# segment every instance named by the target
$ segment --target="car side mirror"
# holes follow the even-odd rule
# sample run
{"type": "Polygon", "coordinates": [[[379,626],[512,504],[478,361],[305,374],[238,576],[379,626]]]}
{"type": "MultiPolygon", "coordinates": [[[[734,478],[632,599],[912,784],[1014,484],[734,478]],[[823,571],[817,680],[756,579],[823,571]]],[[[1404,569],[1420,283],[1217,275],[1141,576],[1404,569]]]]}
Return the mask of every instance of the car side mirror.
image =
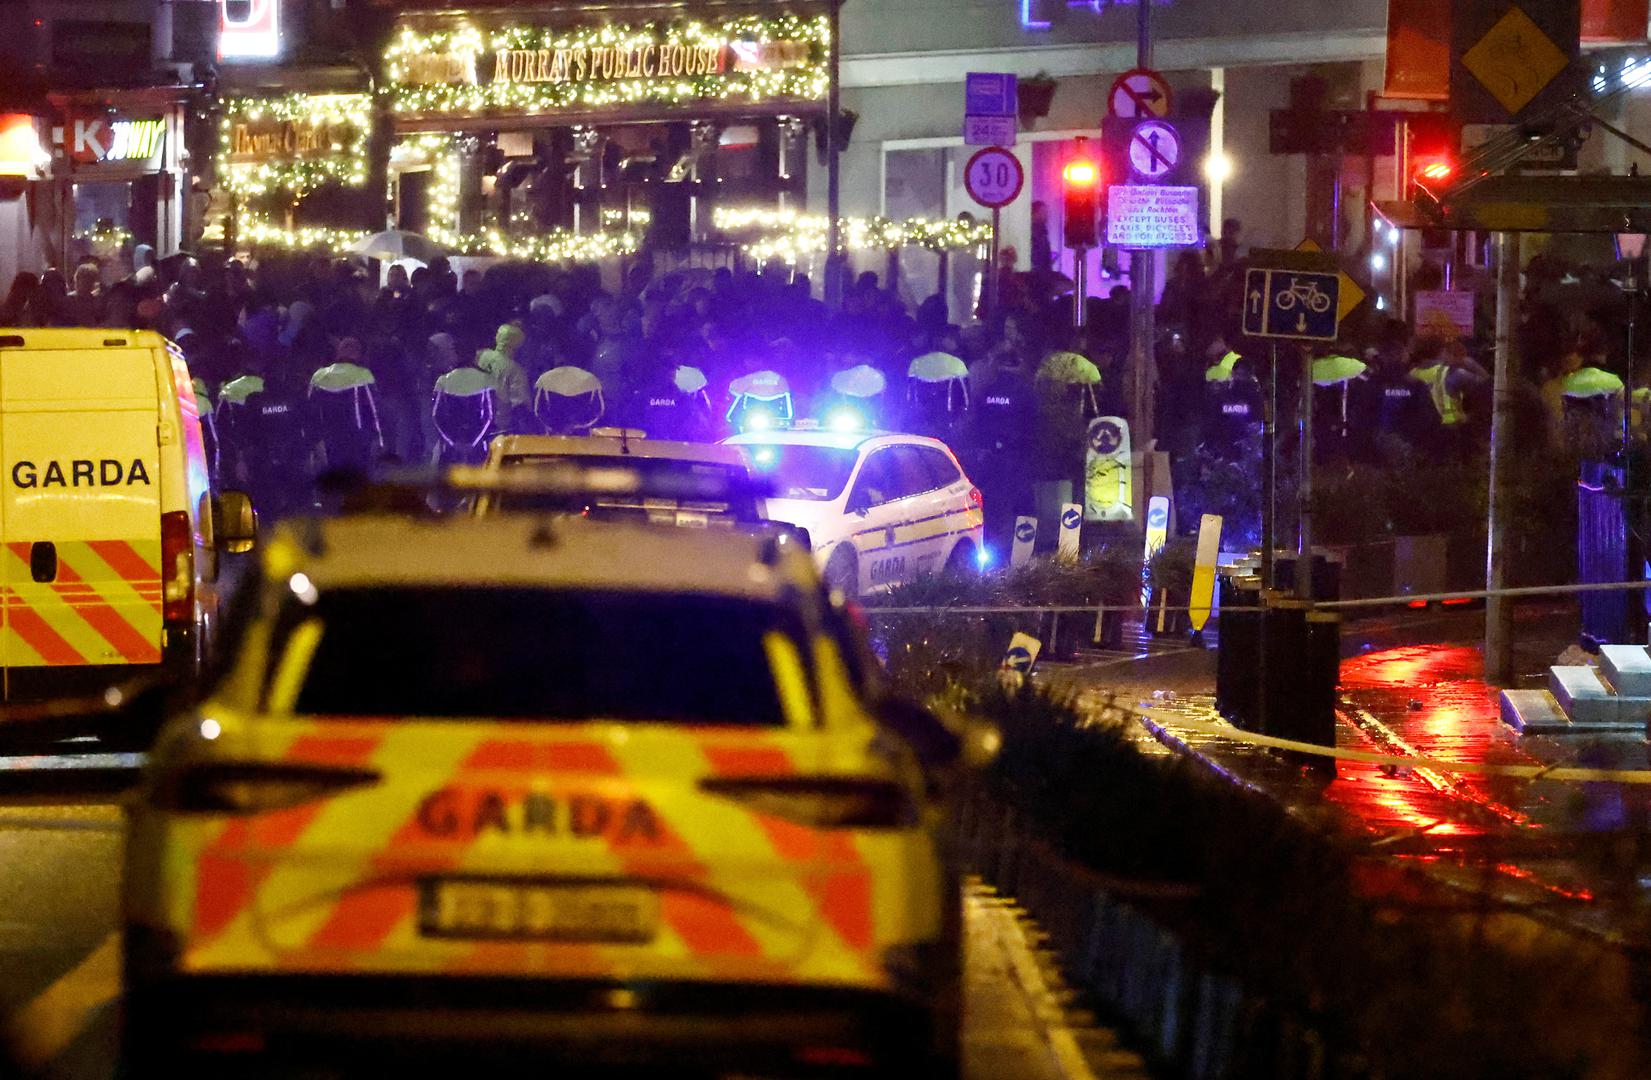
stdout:
{"type": "Polygon", "coordinates": [[[240,491],[230,490],[220,494],[213,502],[214,522],[214,535],[221,550],[233,554],[243,554],[251,551],[256,546],[258,526],[257,515],[249,495],[240,491]]]}

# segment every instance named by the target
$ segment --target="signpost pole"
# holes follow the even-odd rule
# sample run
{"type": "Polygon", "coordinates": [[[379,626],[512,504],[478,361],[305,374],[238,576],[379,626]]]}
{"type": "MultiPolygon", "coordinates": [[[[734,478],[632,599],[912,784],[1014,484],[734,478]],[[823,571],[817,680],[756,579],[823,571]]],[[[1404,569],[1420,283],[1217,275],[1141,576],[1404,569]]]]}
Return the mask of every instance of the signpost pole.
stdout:
{"type": "Polygon", "coordinates": [[[1313,599],[1312,580],[1312,542],[1313,454],[1313,405],[1314,385],[1312,375],[1312,349],[1298,346],[1302,361],[1301,377],[1302,385],[1299,412],[1300,478],[1298,489],[1298,538],[1294,585],[1295,594],[1298,599],[1309,600],[1313,599]]]}
{"type": "Polygon", "coordinates": [[[1504,481],[1512,429],[1513,390],[1509,372],[1520,277],[1520,238],[1516,233],[1502,232],[1495,234],[1497,265],[1497,298],[1492,399],[1493,404],[1489,462],[1486,585],[1491,594],[1486,600],[1484,663],[1485,676],[1489,683],[1507,685],[1512,673],[1511,637],[1512,605],[1496,593],[1506,585],[1506,513],[1504,481]]]}
{"type": "Polygon", "coordinates": [[[838,143],[841,102],[840,95],[840,0],[831,0],[829,12],[828,89],[826,132],[828,155],[827,197],[829,222],[824,298],[829,307],[839,307],[842,299],[841,231],[840,158],[838,143]]]}
{"type": "Polygon", "coordinates": [[[1263,408],[1263,444],[1262,541],[1261,580],[1264,589],[1272,590],[1274,582],[1274,554],[1276,543],[1275,499],[1276,493],[1276,429],[1278,349],[1276,341],[1270,344],[1269,385],[1263,408]]]}
{"type": "Polygon", "coordinates": [[[1074,247],[1074,295],[1073,326],[1078,329],[1083,329],[1087,324],[1088,254],[1091,248],[1087,247],[1074,247]]]}
{"type": "MultiPolygon", "coordinates": [[[[1133,387],[1130,420],[1134,437],[1141,449],[1150,451],[1154,438],[1154,427],[1155,331],[1156,253],[1152,251],[1135,251],[1131,257],[1131,367],[1133,387]]],[[[1138,2],[1137,7],[1137,66],[1150,69],[1152,60],[1151,23],[1151,2],[1138,2]]],[[[1080,292],[1078,302],[1082,308],[1083,297],[1080,292]]]]}
{"type": "Polygon", "coordinates": [[[1000,244],[1001,209],[994,206],[992,210],[992,225],[989,260],[989,267],[983,286],[985,315],[990,319],[996,317],[1001,299],[1000,294],[999,260],[1000,244]]]}

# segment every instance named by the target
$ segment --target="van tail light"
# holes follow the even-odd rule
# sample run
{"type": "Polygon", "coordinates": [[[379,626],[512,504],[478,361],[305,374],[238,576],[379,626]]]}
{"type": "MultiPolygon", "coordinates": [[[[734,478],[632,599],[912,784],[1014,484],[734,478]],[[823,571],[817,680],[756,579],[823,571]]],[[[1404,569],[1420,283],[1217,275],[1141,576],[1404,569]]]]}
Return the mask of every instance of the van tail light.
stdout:
{"type": "Polygon", "coordinates": [[[978,510],[983,509],[983,495],[981,491],[978,487],[971,487],[968,498],[971,508],[978,510]]]}
{"type": "Polygon", "coordinates": [[[813,828],[901,829],[916,824],[918,810],[911,793],[900,784],[884,780],[828,776],[788,776],[780,777],[715,777],[700,781],[702,791],[733,799],[756,813],[813,828]]]}
{"type": "Polygon", "coordinates": [[[163,620],[168,623],[192,623],[194,618],[195,588],[194,565],[194,531],[188,512],[174,511],[161,514],[161,567],[163,602],[163,620]]]}
{"type": "Polygon", "coordinates": [[[383,778],[378,771],[367,768],[284,762],[222,762],[190,764],[158,779],[153,801],[163,809],[186,813],[231,814],[251,814],[279,810],[338,795],[346,791],[377,784],[383,778]]]}

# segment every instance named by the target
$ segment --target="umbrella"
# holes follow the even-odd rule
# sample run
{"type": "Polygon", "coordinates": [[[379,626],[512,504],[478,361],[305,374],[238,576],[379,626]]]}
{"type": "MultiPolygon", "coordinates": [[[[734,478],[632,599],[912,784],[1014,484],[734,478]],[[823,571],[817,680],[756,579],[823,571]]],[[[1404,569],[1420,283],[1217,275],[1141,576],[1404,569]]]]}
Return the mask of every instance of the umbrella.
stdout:
{"type": "Polygon", "coordinates": [[[886,388],[886,380],[883,374],[876,368],[866,364],[861,364],[834,374],[830,381],[830,386],[833,391],[846,397],[871,398],[884,392],[886,388]]]}
{"type": "Polygon", "coordinates": [[[569,365],[549,370],[539,377],[535,384],[536,391],[570,397],[600,393],[603,387],[595,374],[578,367],[569,365]]]}
{"type": "Polygon", "coordinates": [[[496,390],[496,385],[492,377],[482,370],[472,367],[459,367],[446,373],[437,379],[435,386],[439,394],[462,398],[478,396],[496,390]]]}
{"type": "Polygon", "coordinates": [[[762,370],[734,379],[730,385],[730,393],[736,398],[748,396],[762,401],[775,400],[789,394],[789,385],[786,379],[777,372],[770,370],[762,370]]]}
{"type": "Polygon", "coordinates": [[[1368,370],[1367,365],[1358,359],[1346,356],[1334,355],[1314,360],[1312,368],[1312,378],[1316,385],[1326,387],[1348,382],[1362,375],[1368,370]]]}
{"type": "Polygon", "coordinates": [[[914,358],[908,369],[908,377],[924,382],[937,383],[957,379],[965,379],[968,374],[967,365],[958,357],[942,352],[934,352],[914,358]]]}
{"type": "Polygon", "coordinates": [[[1037,377],[1070,385],[1096,385],[1102,381],[1101,373],[1095,364],[1081,355],[1071,351],[1061,351],[1052,354],[1044,360],[1037,373],[1037,377]]]}
{"type": "Polygon", "coordinates": [[[362,366],[346,362],[338,362],[316,370],[311,379],[311,389],[332,392],[341,392],[375,384],[375,378],[371,371],[362,366]]]}
{"type": "Polygon", "coordinates": [[[708,384],[707,378],[701,369],[690,365],[683,365],[676,368],[672,379],[677,389],[683,393],[692,394],[705,390],[708,384]]]}
{"type": "Polygon", "coordinates": [[[1206,370],[1205,375],[1205,382],[1226,382],[1232,380],[1234,364],[1242,357],[1234,351],[1228,351],[1219,362],[1206,370]]]}
{"type": "Polygon", "coordinates": [[[1577,398],[1605,397],[1622,393],[1624,386],[1623,381],[1613,373],[1594,367],[1584,367],[1567,375],[1562,382],[1561,391],[1563,396],[1577,398]]]}
{"type": "Polygon", "coordinates": [[[445,254],[442,248],[429,238],[419,234],[397,229],[390,229],[365,237],[350,244],[346,250],[371,258],[394,261],[410,258],[420,260],[426,263],[445,254]]]}
{"type": "Polygon", "coordinates": [[[219,392],[219,402],[235,405],[244,404],[252,395],[263,392],[265,388],[264,379],[255,375],[243,375],[229,381],[222,385],[219,392]]]}

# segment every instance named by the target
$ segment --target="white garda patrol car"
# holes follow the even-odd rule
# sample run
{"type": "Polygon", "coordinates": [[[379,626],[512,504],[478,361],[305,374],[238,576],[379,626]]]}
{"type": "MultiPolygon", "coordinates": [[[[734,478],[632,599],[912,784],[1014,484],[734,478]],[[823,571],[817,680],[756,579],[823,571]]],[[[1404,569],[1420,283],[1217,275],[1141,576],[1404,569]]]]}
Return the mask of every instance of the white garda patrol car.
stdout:
{"type": "Polygon", "coordinates": [[[948,447],[936,439],[904,434],[793,429],[743,433],[725,441],[744,450],[756,475],[773,478],[775,491],[767,506],[770,517],[808,529],[815,557],[829,585],[853,596],[943,570],[960,573],[977,569],[983,546],[983,499],[948,447]]]}

